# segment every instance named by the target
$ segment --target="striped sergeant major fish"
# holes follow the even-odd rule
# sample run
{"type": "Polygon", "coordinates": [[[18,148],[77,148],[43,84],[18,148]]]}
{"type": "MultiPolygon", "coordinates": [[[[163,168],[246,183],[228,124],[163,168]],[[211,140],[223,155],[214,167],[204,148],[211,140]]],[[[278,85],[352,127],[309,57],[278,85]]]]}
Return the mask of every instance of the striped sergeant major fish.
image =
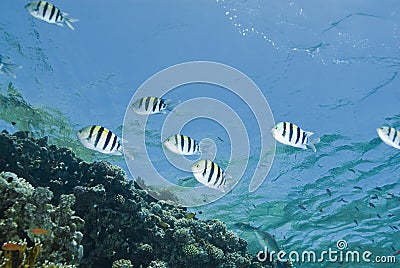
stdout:
{"type": "Polygon", "coordinates": [[[138,100],[131,105],[132,110],[136,113],[142,115],[147,115],[159,113],[165,113],[165,111],[163,111],[167,108],[166,101],[166,100],[157,97],[151,96],[147,96],[149,97],[144,97],[138,100]]]}
{"type": "Polygon", "coordinates": [[[216,164],[210,160],[200,160],[196,162],[191,166],[192,172],[197,181],[209,187],[225,192],[229,189],[228,185],[231,183],[230,181],[227,184],[227,179],[230,180],[231,176],[225,173],[225,171],[216,164]]]}
{"type": "Polygon", "coordinates": [[[181,155],[193,155],[200,154],[201,152],[199,143],[195,140],[194,139],[184,135],[178,134],[176,134],[169,137],[165,140],[164,139],[163,145],[169,150],[174,153],[181,155]]]}
{"type": "Polygon", "coordinates": [[[77,132],[77,137],[84,147],[106,154],[117,155],[123,155],[122,144],[120,138],[110,131],[102,126],[92,125],[93,126],[88,126],[82,129],[77,132]]]}
{"type": "Polygon", "coordinates": [[[22,68],[22,66],[10,63],[9,59],[6,57],[2,57],[4,56],[0,55],[0,74],[5,73],[11,77],[14,78],[16,78],[16,76],[13,71],[14,70],[22,68]]]}
{"type": "Polygon", "coordinates": [[[385,126],[381,127],[376,129],[376,130],[379,136],[383,142],[395,148],[400,149],[400,131],[395,129],[396,128],[385,126]]]}
{"type": "Polygon", "coordinates": [[[65,23],[71,30],[74,30],[72,23],[77,22],[79,19],[69,18],[67,13],[63,12],[58,8],[52,4],[46,1],[35,1],[29,3],[25,5],[26,10],[34,17],[52,24],[56,24],[62,27],[65,23]]]}
{"type": "Polygon", "coordinates": [[[315,133],[311,132],[305,131],[300,128],[294,124],[289,122],[279,122],[275,127],[270,130],[274,138],[279,142],[283,144],[288,145],[299,148],[307,149],[307,146],[311,148],[315,153],[316,151],[314,144],[320,141],[317,139],[310,141],[309,137],[315,133]]]}

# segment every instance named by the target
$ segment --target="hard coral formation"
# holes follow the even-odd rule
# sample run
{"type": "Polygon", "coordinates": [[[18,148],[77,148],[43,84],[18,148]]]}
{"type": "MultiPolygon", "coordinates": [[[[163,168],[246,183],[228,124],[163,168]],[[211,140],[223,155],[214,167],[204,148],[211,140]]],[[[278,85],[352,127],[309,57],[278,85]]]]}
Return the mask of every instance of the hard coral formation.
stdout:
{"type": "MultiPolygon", "coordinates": [[[[49,189],[41,187],[34,187],[24,179],[10,172],[0,172],[0,195],[4,199],[0,204],[0,234],[2,244],[9,240],[13,240],[22,247],[21,256],[24,255],[33,259],[31,250],[30,248],[36,249],[39,254],[38,244],[40,241],[41,247],[37,262],[42,263],[46,260],[54,262],[68,262],[69,264],[78,265],[82,256],[79,252],[84,248],[80,244],[83,235],[78,230],[84,226],[78,223],[82,220],[74,215],[74,211],[71,208],[75,199],[73,195],[62,195],[58,207],[50,203],[53,195],[49,189]],[[48,234],[37,237],[29,233],[30,229],[38,226],[47,230],[48,234]],[[28,241],[32,245],[27,247],[24,240],[28,241]]],[[[27,267],[33,267],[34,259],[32,264],[27,264],[27,267]]]]}
{"type": "Polygon", "coordinates": [[[133,181],[128,180],[123,170],[104,161],[88,163],[76,157],[70,149],[47,145],[46,139],[33,139],[28,132],[18,132],[13,135],[3,132],[0,137],[0,171],[9,171],[19,175],[3,178],[0,190],[6,201],[0,205],[7,217],[2,217],[6,232],[2,235],[8,239],[20,239],[19,230],[37,226],[49,229],[51,235],[43,239],[43,252],[40,256],[52,257],[54,261],[75,264],[79,263],[80,267],[220,267],[266,267],[256,262],[254,257],[247,252],[247,243],[226,229],[225,224],[218,220],[202,221],[195,218],[186,219],[187,210],[172,205],[165,201],[158,201],[148,195],[146,191],[139,189],[133,181]],[[22,218],[18,213],[25,213],[27,217],[22,218]],[[53,250],[45,249],[46,245],[53,250]]]}

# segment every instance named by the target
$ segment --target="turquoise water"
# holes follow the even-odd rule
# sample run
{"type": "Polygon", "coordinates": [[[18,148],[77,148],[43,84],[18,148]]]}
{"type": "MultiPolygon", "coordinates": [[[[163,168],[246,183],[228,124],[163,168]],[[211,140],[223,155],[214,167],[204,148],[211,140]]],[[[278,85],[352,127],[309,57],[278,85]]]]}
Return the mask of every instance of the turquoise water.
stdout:
{"type": "MultiPolygon", "coordinates": [[[[223,101],[242,117],[250,134],[251,157],[245,174],[231,193],[211,204],[194,209],[201,212],[200,218],[219,218],[234,230],[234,223],[247,222],[271,233],[286,251],[295,251],[336,249],[337,240],[346,239],[350,250],[371,251],[375,255],[388,256],[400,249],[400,218],[399,151],[386,145],[378,138],[375,129],[383,125],[400,128],[399,96],[400,8],[396,1],[350,1],[346,2],[328,1],[195,1],[189,4],[183,1],[122,1],[117,6],[104,1],[58,1],[53,3],[81,21],[75,23],[75,31],[40,21],[30,16],[23,7],[24,1],[3,0],[0,4],[3,12],[0,24],[0,52],[24,68],[16,71],[16,80],[1,74],[0,81],[3,96],[9,96],[5,90],[10,81],[27,102],[0,102],[13,104],[0,111],[0,127],[12,131],[29,128],[41,135],[49,134],[54,143],[75,148],[80,156],[89,160],[104,159],[127,168],[123,157],[110,157],[89,151],[79,146],[74,136],[75,131],[89,124],[104,125],[121,135],[124,116],[131,97],[145,80],[167,67],[184,62],[200,60],[218,62],[234,67],[244,73],[258,85],[268,102],[276,121],[292,121],[321,138],[315,153],[278,144],[272,167],[264,182],[256,192],[248,193],[251,175],[257,165],[256,151],[260,143],[260,134],[251,110],[237,97],[213,86],[200,84],[181,86],[167,96],[176,105],[191,98],[206,96],[223,101]]],[[[195,184],[190,173],[173,169],[165,160],[161,147],[159,130],[167,114],[150,117],[146,143],[151,158],[161,173],[172,181],[190,185],[195,184]]],[[[230,148],[229,137],[223,127],[232,127],[228,121],[221,125],[201,119],[184,127],[188,134],[199,138],[212,137],[218,147],[217,159],[224,168],[228,164],[230,148]]],[[[250,250],[255,252],[262,249],[253,233],[235,230],[250,241],[250,250]]],[[[344,263],[342,267],[383,267],[383,264],[364,264],[344,263]]],[[[338,267],[333,264],[307,264],[302,267],[338,267]]],[[[396,267],[387,263],[384,267],[396,267]]]]}

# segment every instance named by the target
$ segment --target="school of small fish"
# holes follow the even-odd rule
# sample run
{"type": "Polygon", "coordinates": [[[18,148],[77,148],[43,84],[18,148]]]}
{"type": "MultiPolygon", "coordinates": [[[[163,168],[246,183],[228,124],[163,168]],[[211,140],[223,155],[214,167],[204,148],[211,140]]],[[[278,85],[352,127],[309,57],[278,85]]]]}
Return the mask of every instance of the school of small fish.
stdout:
{"type": "MultiPolygon", "coordinates": [[[[84,147],[104,154],[117,155],[124,155],[134,159],[130,155],[124,153],[122,141],[117,135],[105,127],[98,125],[91,125],[79,130],[76,134],[77,138],[84,147]]],[[[277,142],[292,147],[304,149],[311,148],[315,154],[317,151],[315,144],[319,142],[320,138],[310,139],[314,133],[309,131],[304,130],[292,122],[278,122],[271,130],[271,134],[277,142]]],[[[205,159],[195,162],[190,168],[194,177],[198,182],[210,188],[216,189],[222,192],[228,192],[232,183],[232,177],[228,174],[217,164],[210,160],[205,159]]],[[[35,18],[46,22],[50,24],[55,24],[59,26],[67,26],[72,30],[76,30],[72,24],[80,20],[74,18],[70,18],[68,14],[49,2],[45,1],[34,1],[24,5],[27,12],[35,18]]],[[[173,153],[184,156],[197,155],[202,153],[199,142],[191,137],[184,135],[178,133],[170,136],[162,142],[163,146],[173,153]]],[[[135,101],[130,107],[133,112],[139,115],[150,115],[164,113],[168,110],[167,100],[156,96],[145,96],[135,101]]],[[[376,129],[379,138],[386,144],[400,150],[400,131],[390,126],[383,126],[376,129]]],[[[250,225],[246,223],[237,223],[237,227],[241,229],[254,231],[260,244],[265,244],[274,250],[279,251],[279,247],[275,240],[270,234],[250,225]]],[[[16,78],[14,71],[22,68],[22,66],[12,63],[8,57],[0,55],[0,74],[4,73],[12,78],[16,78]]],[[[21,247],[13,242],[7,242],[2,245],[2,250],[9,251],[18,251],[21,247]]],[[[31,235],[40,236],[48,234],[47,230],[40,228],[33,228],[29,231],[31,235]]],[[[190,212],[185,215],[185,219],[191,219],[197,214],[190,212]]],[[[166,229],[170,227],[168,223],[162,221],[158,224],[166,229]]],[[[332,195],[331,190],[326,189],[328,196],[332,195]]],[[[300,204],[297,206],[304,210],[307,208],[300,204]]],[[[375,208],[374,203],[368,202],[369,206],[375,208]]],[[[358,186],[354,186],[354,189],[363,190],[358,186]]],[[[348,202],[342,198],[338,201],[348,202]]],[[[378,218],[381,218],[380,214],[376,214],[378,218]]],[[[354,220],[355,224],[358,225],[358,221],[354,220]]],[[[376,194],[371,199],[377,198],[376,194]]],[[[320,212],[324,211],[321,207],[320,212]]]]}

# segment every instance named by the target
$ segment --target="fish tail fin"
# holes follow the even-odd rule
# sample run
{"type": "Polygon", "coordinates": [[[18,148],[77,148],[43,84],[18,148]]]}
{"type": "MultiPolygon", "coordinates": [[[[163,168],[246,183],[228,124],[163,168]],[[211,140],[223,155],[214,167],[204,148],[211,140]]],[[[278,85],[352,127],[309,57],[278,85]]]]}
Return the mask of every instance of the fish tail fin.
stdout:
{"type": "Polygon", "coordinates": [[[199,144],[199,151],[205,159],[213,159],[215,156],[216,150],[216,146],[215,141],[209,138],[204,138],[206,139],[202,139],[199,144]]]}
{"type": "Polygon", "coordinates": [[[134,160],[134,156],[127,151],[125,149],[124,154],[124,156],[128,158],[130,161],[134,160]]]}
{"type": "Polygon", "coordinates": [[[63,13],[64,19],[65,24],[72,30],[74,30],[74,28],[72,24],[73,23],[79,21],[79,19],[66,17],[69,15],[67,13],[63,13]]]}
{"type": "Polygon", "coordinates": [[[166,104],[166,110],[170,112],[173,111],[173,110],[177,104],[181,103],[181,101],[180,100],[176,100],[172,101],[171,99],[166,99],[164,100],[166,104]]]}
{"type": "Polygon", "coordinates": [[[308,142],[310,143],[306,144],[314,151],[314,153],[317,151],[315,145],[315,144],[320,142],[320,138],[316,138],[314,139],[308,142]]]}
{"type": "Polygon", "coordinates": [[[224,184],[220,186],[221,191],[225,193],[230,191],[235,186],[236,182],[237,181],[233,180],[232,176],[229,176],[231,175],[225,173],[224,178],[225,178],[225,182],[224,184]]]}
{"type": "Polygon", "coordinates": [[[22,68],[22,66],[14,64],[6,63],[2,63],[2,66],[0,70],[8,75],[13,78],[16,78],[16,76],[14,72],[12,71],[14,70],[22,68]]]}

